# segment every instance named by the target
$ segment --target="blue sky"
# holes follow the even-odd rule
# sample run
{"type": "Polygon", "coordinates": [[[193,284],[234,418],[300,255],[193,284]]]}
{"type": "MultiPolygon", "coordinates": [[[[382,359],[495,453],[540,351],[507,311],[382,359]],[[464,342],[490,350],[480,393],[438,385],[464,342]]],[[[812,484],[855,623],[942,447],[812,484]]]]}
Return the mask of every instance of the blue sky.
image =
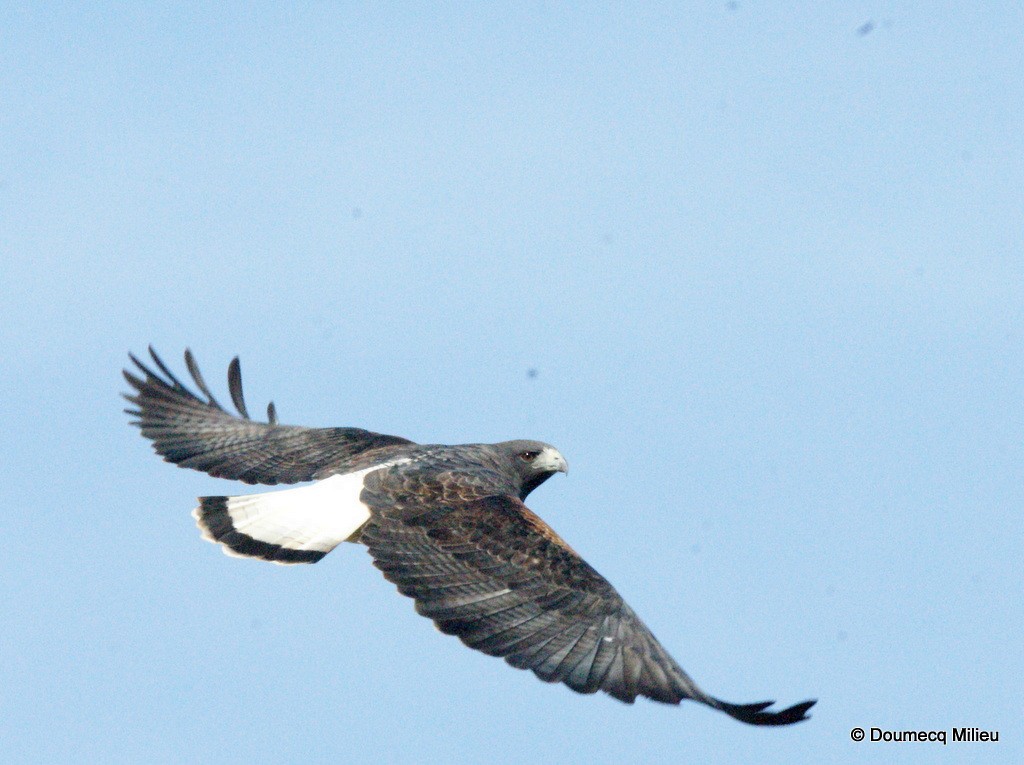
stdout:
{"type": "Polygon", "coordinates": [[[7,3],[0,10],[0,326],[3,420],[0,530],[8,542],[0,564],[0,739],[11,762],[679,762],[1020,762],[1024,757],[1021,705],[1024,320],[1024,12],[1016,3],[739,3],[619,5],[335,4],[177,6],[7,3]],[[691,703],[678,708],[575,695],[441,637],[373,568],[364,549],[345,545],[316,566],[284,568],[228,558],[200,539],[189,515],[196,496],[247,490],[160,462],[120,412],[121,366],[151,342],[176,366],[189,345],[219,392],[230,357],[240,354],[252,410],[273,398],[284,423],[360,426],[428,443],[532,438],[557,444],[573,468],[532,494],[529,504],[619,589],[675,657],[709,692],[731,701],[820,699],[812,721],[783,730],[752,729],[691,703]],[[853,744],[851,727],[922,730],[972,726],[1001,732],[999,744],[853,744]]]}

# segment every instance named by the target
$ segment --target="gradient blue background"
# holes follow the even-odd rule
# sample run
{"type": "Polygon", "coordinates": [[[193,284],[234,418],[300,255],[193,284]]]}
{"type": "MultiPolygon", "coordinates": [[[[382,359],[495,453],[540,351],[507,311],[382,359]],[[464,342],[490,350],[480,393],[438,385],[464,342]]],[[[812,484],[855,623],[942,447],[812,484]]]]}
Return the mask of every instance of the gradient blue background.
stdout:
{"type": "Polygon", "coordinates": [[[1019,3],[759,2],[630,5],[337,4],[185,6],[7,3],[0,7],[0,399],[3,411],[0,444],[0,737],[4,761],[60,763],[441,762],[1024,762],[1021,506],[1024,499],[1024,14],[1019,3]],[[195,496],[247,490],[159,462],[120,412],[121,366],[152,342],[178,370],[188,344],[220,393],[228,360],[240,353],[252,410],[274,398],[285,423],[361,426],[432,443],[537,438],[557,444],[573,467],[531,496],[531,505],[620,590],[679,661],[709,691],[731,701],[821,699],[810,722],[782,730],[749,728],[696,705],[623,704],[546,685],[441,635],[383,580],[361,548],[346,545],[317,566],[284,568],[228,558],[200,539],[189,515],[195,496]],[[853,725],[901,730],[978,726],[1001,731],[999,744],[852,744],[853,725]]]}

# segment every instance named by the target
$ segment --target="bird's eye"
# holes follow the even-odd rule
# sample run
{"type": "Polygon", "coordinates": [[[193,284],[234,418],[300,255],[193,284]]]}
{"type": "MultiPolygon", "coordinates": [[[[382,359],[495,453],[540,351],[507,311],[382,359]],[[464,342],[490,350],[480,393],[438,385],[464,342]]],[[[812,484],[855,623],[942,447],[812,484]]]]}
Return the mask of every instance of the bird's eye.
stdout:
{"type": "Polygon", "coordinates": [[[519,458],[526,462],[531,462],[541,453],[538,451],[526,451],[518,454],[519,458]]]}

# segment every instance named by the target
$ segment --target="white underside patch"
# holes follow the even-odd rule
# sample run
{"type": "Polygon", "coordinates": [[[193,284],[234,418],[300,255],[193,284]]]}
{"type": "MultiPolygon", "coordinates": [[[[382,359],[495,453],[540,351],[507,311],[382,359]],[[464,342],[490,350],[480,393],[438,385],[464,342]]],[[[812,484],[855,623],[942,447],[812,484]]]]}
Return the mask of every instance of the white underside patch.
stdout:
{"type": "MultiPolygon", "coordinates": [[[[370,517],[369,508],[360,500],[365,474],[410,460],[397,460],[351,473],[332,476],[307,486],[256,494],[227,497],[227,508],[234,530],[259,541],[293,550],[308,550],[326,553],[354,535],[370,517]]],[[[200,507],[191,512],[205,540],[218,543],[200,520],[200,507]]],[[[222,551],[229,556],[250,557],[241,554],[222,543],[222,551]]]]}

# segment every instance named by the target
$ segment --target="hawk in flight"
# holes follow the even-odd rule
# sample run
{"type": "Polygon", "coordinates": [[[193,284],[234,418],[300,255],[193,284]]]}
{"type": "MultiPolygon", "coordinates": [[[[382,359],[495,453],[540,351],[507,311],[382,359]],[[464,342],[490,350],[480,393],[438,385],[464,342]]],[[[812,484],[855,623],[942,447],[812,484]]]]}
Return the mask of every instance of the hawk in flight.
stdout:
{"type": "Polygon", "coordinates": [[[185,352],[185,364],[202,398],[183,385],[150,347],[154,370],[131,355],[137,369],[123,373],[134,391],[124,397],[135,407],[126,410],[159,455],[169,462],[218,477],[268,485],[313,482],[305,486],[259,494],[202,497],[193,514],[204,538],[221,545],[225,553],[283,564],[316,563],[344,540],[364,544],[383,575],[444,633],[458,636],[468,647],[503,658],[513,667],[532,670],[542,681],[563,683],[580,694],[602,691],[628,704],[640,696],[671,705],[690,698],[752,725],[788,725],[805,719],[813,699],[776,711],[767,710],[774,702],[731,704],[705,693],[678,665],[610,583],[523,503],[529,493],[557,472],[567,472],[567,462],[554,446],[524,439],[493,444],[420,445],[403,438],[351,427],[315,428],[279,424],[273,403],[268,406],[266,423],[251,420],[243,396],[238,358],[228,368],[229,393],[239,416],[226,411],[211,394],[190,351],[185,352]]]}

